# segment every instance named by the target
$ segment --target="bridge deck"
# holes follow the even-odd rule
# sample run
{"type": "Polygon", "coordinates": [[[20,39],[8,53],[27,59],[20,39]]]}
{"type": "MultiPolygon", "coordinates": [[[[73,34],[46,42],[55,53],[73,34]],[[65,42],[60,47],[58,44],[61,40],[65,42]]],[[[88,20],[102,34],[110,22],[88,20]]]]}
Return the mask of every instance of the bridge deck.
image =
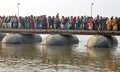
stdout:
{"type": "Polygon", "coordinates": [[[93,35],[97,34],[104,35],[120,35],[120,31],[106,31],[92,30],[61,30],[55,29],[57,30],[53,29],[0,29],[0,32],[3,33],[14,33],[27,34],[72,34],[85,35],[93,35]]]}

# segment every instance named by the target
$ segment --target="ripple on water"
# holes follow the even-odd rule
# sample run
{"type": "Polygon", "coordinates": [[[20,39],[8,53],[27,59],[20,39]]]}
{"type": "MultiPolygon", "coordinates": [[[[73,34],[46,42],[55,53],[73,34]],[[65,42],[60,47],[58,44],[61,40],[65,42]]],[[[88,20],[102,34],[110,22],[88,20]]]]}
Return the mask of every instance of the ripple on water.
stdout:
{"type": "Polygon", "coordinates": [[[71,46],[62,47],[64,46],[50,47],[51,46],[45,47],[39,44],[37,45],[32,44],[20,45],[7,45],[1,48],[0,49],[0,72],[108,72],[118,72],[116,71],[120,70],[120,49],[119,47],[115,49],[89,49],[85,47],[85,45],[87,41],[86,36],[78,36],[80,41],[80,43],[76,46],[69,47],[71,46]]]}

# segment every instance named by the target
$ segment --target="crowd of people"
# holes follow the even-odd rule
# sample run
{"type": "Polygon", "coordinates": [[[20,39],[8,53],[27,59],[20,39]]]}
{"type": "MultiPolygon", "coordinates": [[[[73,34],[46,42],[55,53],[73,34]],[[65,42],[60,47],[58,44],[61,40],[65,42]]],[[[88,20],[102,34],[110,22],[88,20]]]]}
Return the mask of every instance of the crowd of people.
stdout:
{"type": "Polygon", "coordinates": [[[70,30],[68,29],[73,30],[116,30],[116,31],[118,30],[119,32],[120,28],[120,18],[116,17],[113,17],[113,16],[109,18],[108,17],[104,17],[97,15],[95,18],[87,16],[72,16],[68,17],[62,16],[60,19],[59,14],[59,13],[55,16],[49,16],[47,17],[46,15],[36,16],[31,15],[31,16],[22,17],[20,16],[21,17],[13,16],[0,16],[0,28],[18,29],[59,29],[70,30]]]}

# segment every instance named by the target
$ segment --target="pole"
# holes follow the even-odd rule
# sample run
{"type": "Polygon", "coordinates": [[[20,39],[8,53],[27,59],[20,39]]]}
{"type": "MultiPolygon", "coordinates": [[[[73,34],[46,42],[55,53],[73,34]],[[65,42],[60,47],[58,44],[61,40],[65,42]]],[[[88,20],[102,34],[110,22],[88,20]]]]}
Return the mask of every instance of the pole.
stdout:
{"type": "Polygon", "coordinates": [[[19,17],[19,7],[20,3],[18,3],[17,5],[18,15],[18,19],[19,17]]]}
{"type": "Polygon", "coordinates": [[[92,7],[94,4],[95,3],[91,3],[91,18],[92,16],[92,7]]]}

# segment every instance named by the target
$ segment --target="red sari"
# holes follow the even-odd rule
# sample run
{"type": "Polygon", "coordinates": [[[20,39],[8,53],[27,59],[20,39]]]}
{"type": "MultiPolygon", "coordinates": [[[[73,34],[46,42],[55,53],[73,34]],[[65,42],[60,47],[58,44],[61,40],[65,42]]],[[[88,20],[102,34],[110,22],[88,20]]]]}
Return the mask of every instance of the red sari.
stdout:
{"type": "Polygon", "coordinates": [[[72,29],[75,29],[76,19],[76,17],[74,17],[72,25],[72,29]]]}
{"type": "Polygon", "coordinates": [[[90,18],[89,23],[89,29],[92,29],[93,27],[93,22],[92,18],[90,18]]]}

